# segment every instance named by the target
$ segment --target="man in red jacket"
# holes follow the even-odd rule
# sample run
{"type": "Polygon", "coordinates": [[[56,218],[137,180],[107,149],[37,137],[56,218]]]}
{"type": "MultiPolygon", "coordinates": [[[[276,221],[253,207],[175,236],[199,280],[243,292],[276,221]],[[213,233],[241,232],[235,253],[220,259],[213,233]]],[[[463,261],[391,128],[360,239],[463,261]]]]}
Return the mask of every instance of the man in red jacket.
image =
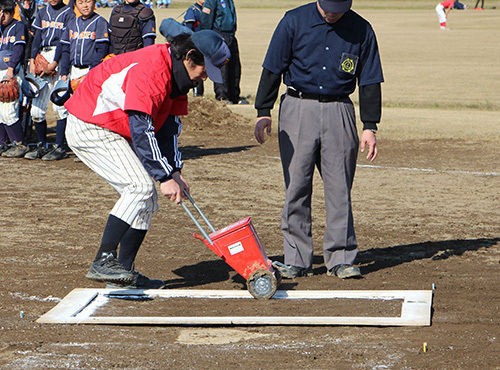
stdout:
{"type": "Polygon", "coordinates": [[[217,33],[206,30],[189,35],[183,34],[175,37],[170,44],[159,44],[116,56],[93,68],[71,98],[64,104],[69,113],[66,133],[68,144],[78,157],[119,192],[120,197],[111,211],[103,234],[99,251],[86,276],[90,279],[112,283],[112,287],[143,288],[160,288],[164,286],[164,281],[150,279],[134,270],[134,260],[149,227],[153,212],[158,209],[157,196],[153,179],[160,183],[160,192],[170,200],[179,204],[185,191],[189,192],[189,186],[181,174],[183,163],[177,145],[177,139],[182,126],[178,116],[187,114],[187,92],[199,82],[209,77],[215,82],[223,81],[220,68],[231,57],[228,47],[217,33]],[[117,255],[118,244],[121,249],[117,255]]]}

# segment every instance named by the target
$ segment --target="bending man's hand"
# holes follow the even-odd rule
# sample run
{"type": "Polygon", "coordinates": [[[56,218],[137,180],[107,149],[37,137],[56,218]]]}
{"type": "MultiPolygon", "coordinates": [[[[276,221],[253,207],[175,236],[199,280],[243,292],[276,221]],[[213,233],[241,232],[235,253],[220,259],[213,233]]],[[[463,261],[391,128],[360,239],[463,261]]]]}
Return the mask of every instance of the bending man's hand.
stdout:
{"type": "Polygon", "coordinates": [[[265,140],[265,134],[263,133],[267,133],[267,136],[270,136],[271,132],[271,127],[272,121],[271,117],[258,117],[256,121],[254,133],[256,140],[261,144],[263,144],[265,140]]]}
{"type": "Polygon", "coordinates": [[[360,146],[361,152],[364,152],[366,146],[368,146],[368,151],[367,156],[366,158],[370,161],[374,161],[377,156],[378,153],[377,142],[376,138],[375,133],[370,130],[363,130],[361,138],[360,146]]]}
{"type": "Polygon", "coordinates": [[[172,179],[166,181],[160,184],[160,189],[161,193],[165,196],[171,201],[175,202],[176,204],[180,204],[182,198],[186,198],[184,191],[189,192],[189,186],[179,172],[174,172],[172,175],[172,179]]]}

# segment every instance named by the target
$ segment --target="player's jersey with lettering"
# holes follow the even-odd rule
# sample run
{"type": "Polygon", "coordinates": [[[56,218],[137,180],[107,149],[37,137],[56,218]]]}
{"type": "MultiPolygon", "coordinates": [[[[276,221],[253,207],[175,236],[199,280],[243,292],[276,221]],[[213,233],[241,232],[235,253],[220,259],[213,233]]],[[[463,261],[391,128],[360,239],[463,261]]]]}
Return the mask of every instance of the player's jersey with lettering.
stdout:
{"type": "Polygon", "coordinates": [[[14,19],[8,25],[0,27],[0,35],[1,39],[0,48],[0,69],[4,70],[10,67],[14,68],[17,74],[17,68],[22,59],[24,53],[24,49],[26,45],[26,26],[21,22],[14,19]]]}
{"type": "Polygon", "coordinates": [[[12,51],[15,45],[20,44],[26,44],[26,27],[21,21],[13,20],[10,24],[4,27],[2,25],[0,32],[2,43],[1,41],[0,50],[5,51],[12,51]]]}
{"type": "Polygon", "coordinates": [[[54,46],[56,47],[61,38],[64,30],[67,27],[69,20],[75,17],[72,9],[67,6],[63,6],[56,8],[49,5],[39,10],[33,26],[36,30],[41,32],[41,47],[54,46]]]}
{"type": "Polygon", "coordinates": [[[145,113],[152,116],[155,132],[161,128],[169,115],[187,115],[187,96],[184,95],[174,99],[170,98],[173,83],[172,74],[172,62],[169,50],[169,44],[157,44],[139,50],[118,55],[102,63],[91,69],[72,97],[64,105],[71,114],[82,120],[108,129],[119,134],[130,141],[131,136],[127,111],[136,111],[145,113]]]}
{"type": "Polygon", "coordinates": [[[93,65],[95,60],[99,58],[95,46],[96,43],[104,42],[109,43],[108,26],[107,20],[98,14],[94,13],[90,18],[84,19],[81,17],[71,19],[68,23],[66,32],[64,32],[61,39],[61,43],[68,44],[70,45],[70,64],[76,66],[88,66],[93,65]]]}

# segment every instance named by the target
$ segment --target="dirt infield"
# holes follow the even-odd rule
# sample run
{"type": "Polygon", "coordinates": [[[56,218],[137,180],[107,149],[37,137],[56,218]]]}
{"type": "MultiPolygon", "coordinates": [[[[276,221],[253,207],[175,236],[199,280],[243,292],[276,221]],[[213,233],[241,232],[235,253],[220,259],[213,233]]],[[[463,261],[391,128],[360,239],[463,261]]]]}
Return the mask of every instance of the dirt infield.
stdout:
{"type": "MultiPolygon", "coordinates": [[[[354,215],[361,252],[357,261],[365,277],[359,280],[344,281],[326,276],[321,254],[324,217],[321,180],[316,176],[314,195],[314,240],[316,246],[314,276],[283,281],[281,289],[349,289],[358,290],[429,289],[435,284],[432,325],[424,328],[372,327],[278,327],[268,326],[216,327],[44,325],[34,322],[74,288],[103,286],[84,277],[98,244],[107,214],[116,200],[116,193],[82,164],[69,159],[53,162],[0,159],[0,226],[0,269],[3,282],[0,292],[0,369],[38,368],[251,369],[285,368],[333,369],[499,369],[499,323],[500,161],[498,157],[500,110],[498,103],[500,49],[487,43],[480,47],[477,40],[499,40],[499,11],[456,13],[449,33],[439,33],[431,1],[428,10],[416,10],[411,18],[409,10],[360,10],[377,27],[385,71],[383,124],[380,129],[380,158],[372,165],[360,155],[353,193],[354,215]],[[408,33],[423,52],[410,54],[410,48],[403,39],[405,32],[392,33],[407,20],[408,33]]],[[[262,147],[253,139],[253,107],[237,106],[229,107],[205,98],[191,100],[192,116],[185,118],[180,144],[185,161],[185,176],[191,184],[193,196],[216,227],[222,227],[250,215],[270,258],[283,260],[279,220],[284,193],[275,132],[262,147]]],[[[197,230],[182,209],[164,200],[137,258],[137,267],[142,273],[167,280],[169,289],[180,288],[246,290],[244,280],[190,234],[197,230]]],[[[280,10],[243,9],[240,42],[244,57],[243,93],[254,96],[266,41],[263,35],[250,63],[250,50],[257,41],[250,34],[250,20],[263,25],[263,33],[269,35],[280,10]]],[[[263,302],[235,302],[230,305],[213,300],[205,306],[181,302],[176,310],[195,309],[198,315],[254,313],[263,302]]],[[[116,314],[154,315],[159,311],[176,311],[175,303],[121,301],[116,303],[116,314]]],[[[273,301],[271,310],[282,315],[332,314],[329,303],[288,307],[273,301]]],[[[354,313],[377,315],[394,311],[394,307],[352,307],[354,313]]],[[[348,314],[349,304],[339,307],[340,314],[348,314]]],[[[260,310],[269,313],[270,305],[260,310]]]]}

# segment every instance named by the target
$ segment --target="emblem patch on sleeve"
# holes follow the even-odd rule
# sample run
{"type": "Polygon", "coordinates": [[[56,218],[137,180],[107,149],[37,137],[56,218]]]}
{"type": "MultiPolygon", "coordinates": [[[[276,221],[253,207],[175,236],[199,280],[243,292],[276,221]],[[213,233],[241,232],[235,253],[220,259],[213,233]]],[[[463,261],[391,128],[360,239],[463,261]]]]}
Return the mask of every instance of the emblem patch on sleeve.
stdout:
{"type": "Polygon", "coordinates": [[[359,58],[358,57],[358,56],[346,53],[342,53],[339,69],[344,72],[353,75],[355,74],[359,58]]]}
{"type": "Polygon", "coordinates": [[[202,10],[202,12],[206,14],[210,14],[211,13],[211,9],[209,8],[203,7],[202,10]]]}

